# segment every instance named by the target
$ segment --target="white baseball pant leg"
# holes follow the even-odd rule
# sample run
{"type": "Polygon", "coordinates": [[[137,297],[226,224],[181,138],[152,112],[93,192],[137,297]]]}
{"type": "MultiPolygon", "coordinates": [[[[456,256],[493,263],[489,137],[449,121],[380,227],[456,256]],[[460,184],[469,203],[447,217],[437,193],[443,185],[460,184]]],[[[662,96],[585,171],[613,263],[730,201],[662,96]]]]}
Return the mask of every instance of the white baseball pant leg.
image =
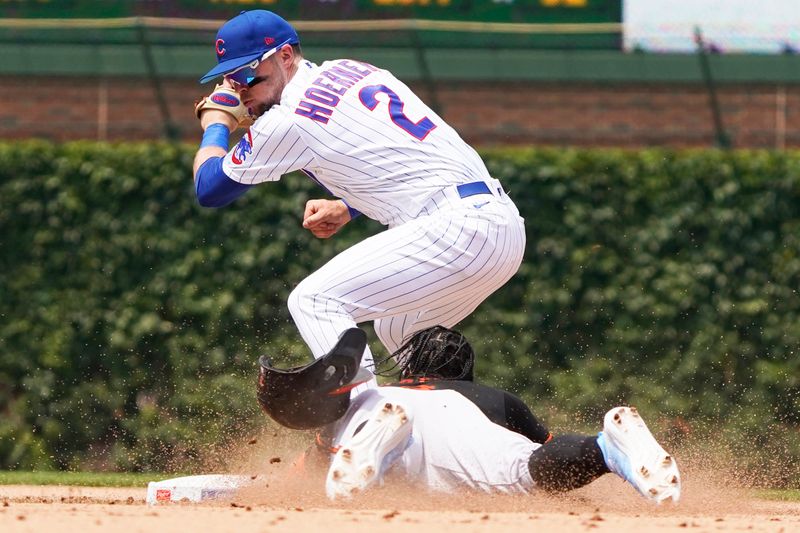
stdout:
{"type": "MultiPolygon", "coordinates": [[[[390,354],[415,332],[433,325],[452,326],[467,316],[484,300],[513,276],[521,263],[525,245],[524,223],[515,206],[504,193],[459,198],[452,188],[440,193],[427,208],[430,213],[375,235],[342,252],[304,280],[292,291],[288,303],[290,312],[303,338],[317,358],[327,353],[337,341],[341,332],[363,322],[374,321],[377,334],[390,354]]],[[[374,361],[368,348],[361,363],[369,368],[374,361]]]]}

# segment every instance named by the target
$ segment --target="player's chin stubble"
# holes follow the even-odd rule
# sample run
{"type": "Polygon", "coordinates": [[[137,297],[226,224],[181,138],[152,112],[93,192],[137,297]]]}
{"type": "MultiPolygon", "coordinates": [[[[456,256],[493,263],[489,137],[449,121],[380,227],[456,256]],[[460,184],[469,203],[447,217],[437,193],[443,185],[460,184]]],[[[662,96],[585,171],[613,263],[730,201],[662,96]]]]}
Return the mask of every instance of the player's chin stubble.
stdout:
{"type": "Polygon", "coordinates": [[[279,104],[284,89],[288,81],[287,74],[283,70],[278,68],[276,74],[280,79],[280,83],[277,84],[270,87],[269,92],[262,101],[254,105],[250,108],[251,114],[259,117],[265,113],[275,105],[279,104]]]}
{"type": "Polygon", "coordinates": [[[282,89],[274,88],[270,95],[260,102],[255,104],[250,108],[251,114],[259,117],[265,113],[271,108],[279,103],[281,97],[282,89]]]}
{"type": "Polygon", "coordinates": [[[273,104],[268,105],[264,103],[260,103],[255,105],[250,108],[251,115],[253,115],[256,117],[260,117],[265,113],[271,108],[273,104]]]}

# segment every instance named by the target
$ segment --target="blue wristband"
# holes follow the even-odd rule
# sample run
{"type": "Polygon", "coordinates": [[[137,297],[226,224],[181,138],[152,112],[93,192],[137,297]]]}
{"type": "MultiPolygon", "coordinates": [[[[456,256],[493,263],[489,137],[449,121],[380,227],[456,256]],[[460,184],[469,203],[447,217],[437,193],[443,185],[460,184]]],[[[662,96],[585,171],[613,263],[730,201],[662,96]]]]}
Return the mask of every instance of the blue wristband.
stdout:
{"type": "Polygon", "coordinates": [[[215,146],[220,147],[227,151],[228,149],[230,132],[226,126],[220,123],[215,123],[208,126],[204,132],[200,146],[200,148],[203,148],[211,146],[215,146]]]}

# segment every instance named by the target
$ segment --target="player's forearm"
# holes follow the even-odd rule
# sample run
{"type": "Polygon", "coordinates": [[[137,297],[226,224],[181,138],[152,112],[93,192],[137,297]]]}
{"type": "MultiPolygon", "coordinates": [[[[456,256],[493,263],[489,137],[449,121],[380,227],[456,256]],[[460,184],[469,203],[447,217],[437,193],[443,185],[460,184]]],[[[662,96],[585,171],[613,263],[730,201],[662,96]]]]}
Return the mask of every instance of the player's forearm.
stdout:
{"type": "MultiPolygon", "coordinates": [[[[203,124],[205,130],[202,141],[194,160],[193,169],[196,195],[201,207],[221,207],[228,204],[246,192],[251,186],[240,183],[228,177],[223,171],[222,162],[227,153],[230,130],[228,125],[216,122],[207,124],[204,119],[203,124]]],[[[207,111],[204,115],[211,114],[207,111]]]]}
{"type": "Polygon", "coordinates": [[[202,207],[222,207],[227,205],[247,191],[252,185],[243,184],[228,177],[222,170],[222,157],[210,157],[198,169],[195,179],[195,189],[198,201],[202,207]]]}
{"type": "Polygon", "coordinates": [[[231,119],[222,112],[215,110],[207,110],[201,113],[200,123],[204,131],[200,146],[194,160],[193,171],[196,181],[198,169],[209,159],[213,157],[224,157],[228,151],[230,132],[235,129],[235,125],[231,123],[231,119]]]}
{"type": "Polygon", "coordinates": [[[194,157],[193,172],[195,181],[197,180],[199,168],[211,158],[216,157],[224,158],[227,153],[225,149],[215,146],[209,146],[207,147],[201,147],[196,154],[195,159],[194,157]]]}
{"type": "Polygon", "coordinates": [[[228,150],[230,133],[236,129],[237,125],[233,118],[229,114],[213,109],[203,110],[200,116],[200,125],[204,131],[202,140],[197,153],[194,159],[193,172],[196,181],[198,169],[209,159],[213,157],[224,157],[228,150]]]}

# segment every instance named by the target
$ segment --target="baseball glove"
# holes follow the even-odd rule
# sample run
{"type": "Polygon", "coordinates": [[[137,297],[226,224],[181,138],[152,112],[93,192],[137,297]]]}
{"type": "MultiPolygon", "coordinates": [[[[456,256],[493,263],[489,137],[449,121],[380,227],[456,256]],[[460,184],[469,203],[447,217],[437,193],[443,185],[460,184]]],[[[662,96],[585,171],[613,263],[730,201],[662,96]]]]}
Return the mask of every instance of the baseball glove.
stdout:
{"type": "Polygon", "coordinates": [[[248,108],[244,106],[236,91],[231,88],[221,85],[217,85],[211,94],[195,103],[195,112],[198,119],[200,118],[204,110],[213,109],[219,110],[229,114],[236,120],[239,126],[246,127],[251,125],[254,120],[250,114],[248,108]]]}

